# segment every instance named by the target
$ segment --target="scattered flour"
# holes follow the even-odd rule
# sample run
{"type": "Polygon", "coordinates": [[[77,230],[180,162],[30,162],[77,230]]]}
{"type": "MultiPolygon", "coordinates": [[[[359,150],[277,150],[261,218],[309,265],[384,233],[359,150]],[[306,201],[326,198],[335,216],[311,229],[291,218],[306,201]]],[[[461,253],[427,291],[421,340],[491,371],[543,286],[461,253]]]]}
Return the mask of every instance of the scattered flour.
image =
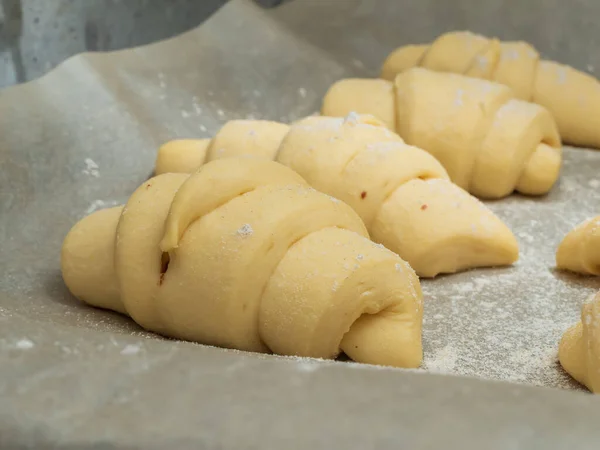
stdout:
{"type": "Polygon", "coordinates": [[[487,66],[489,62],[486,56],[478,55],[476,58],[476,60],[477,64],[480,69],[485,69],[487,66]]]}
{"type": "Polygon", "coordinates": [[[199,100],[195,95],[192,100],[193,100],[193,107],[195,112],[197,116],[201,115],[203,111],[199,104],[198,103],[199,100]]]}
{"type": "Polygon", "coordinates": [[[347,123],[355,125],[358,124],[360,119],[360,115],[357,113],[353,111],[352,111],[345,117],[344,122],[347,123]]]}
{"type": "Polygon", "coordinates": [[[123,355],[133,355],[138,353],[141,349],[139,345],[128,344],[121,350],[120,354],[123,355]]]}
{"type": "Polygon", "coordinates": [[[33,348],[35,344],[30,340],[26,338],[18,341],[15,345],[16,349],[27,350],[33,348]]]}
{"type": "Polygon", "coordinates": [[[298,89],[298,93],[300,97],[305,98],[307,97],[307,90],[305,88],[301,87],[298,89]]]}
{"type": "Polygon", "coordinates": [[[86,167],[82,172],[87,175],[90,175],[97,178],[100,176],[99,167],[95,161],[90,158],[86,158],[84,161],[86,167]]]}
{"type": "Polygon", "coordinates": [[[454,102],[455,106],[463,106],[464,102],[464,91],[463,89],[459,89],[457,92],[456,97],[454,102]]]}
{"type": "MultiPolygon", "coordinates": [[[[564,331],[579,320],[581,303],[600,287],[598,280],[561,273],[554,270],[556,247],[561,239],[574,225],[595,214],[593,187],[589,185],[590,177],[578,176],[582,166],[566,164],[564,178],[571,179],[573,186],[567,186],[562,181],[551,193],[547,202],[516,196],[487,204],[518,236],[521,244],[520,259],[513,267],[474,270],[453,275],[421,280],[425,301],[424,305],[425,321],[423,329],[424,359],[423,368],[431,370],[442,370],[453,374],[526,383],[535,385],[574,389],[581,389],[562,369],[557,361],[558,343],[564,331]]],[[[567,151],[565,155],[567,163],[575,154],[567,151]]]]}
{"type": "Polygon", "coordinates": [[[558,83],[561,84],[562,84],[566,83],[567,75],[567,68],[564,66],[560,66],[557,70],[558,83]]]}
{"type": "Polygon", "coordinates": [[[242,237],[248,237],[252,235],[254,231],[251,225],[249,224],[245,224],[237,230],[237,234],[241,236],[242,237]]]}
{"type": "Polygon", "coordinates": [[[448,345],[437,351],[428,359],[424,365],[425,369],[433,372],[444,373],[450,373],[454,372],[458,361],[458,353],[455,348],[450,345],[448,345]]]}

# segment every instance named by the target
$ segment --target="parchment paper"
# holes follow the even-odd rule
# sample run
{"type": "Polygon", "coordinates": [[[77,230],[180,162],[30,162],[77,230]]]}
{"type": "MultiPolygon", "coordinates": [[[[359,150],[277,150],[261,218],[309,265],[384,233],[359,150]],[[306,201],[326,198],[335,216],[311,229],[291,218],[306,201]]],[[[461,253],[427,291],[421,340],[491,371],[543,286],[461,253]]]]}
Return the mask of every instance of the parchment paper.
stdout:
{"type": "Polygon", "coordinates": [[[446,30],[466,28],[511,39],[528,39],[546,56],[590,71],[600,67],[600,36],[591,25],[600,8],[596,1],[469,1],[293,1],[274,10],[262,10],[250,1],[234,0],[200,27],[179,37],[149,46],[112,53],[77,55],[37,81],[0,91],[0,422],[0,448],[399,448],[567,448],[598,448],[600,400],[594,396],[526,385],[582,390],[560,368],[556,359],[557,342],[564,330],[578,319],[581,302],[600,285],[600,280],[553,271],[555,248],[566,232],[581,220],[600,213],[600,151],[565,148],[565,167],[559,185],[545,198],[514,197],[489,204],[518,235],[522,257],[514,268],[475,271],[422,282],[426,296],[424,333],[425,363],[417,372],[378,368],[345,362],[329,362],[249,354],[160,339],[123,317],[81,305],[68,294],[59,275],[59,253],[62,240],[75,221],[96,209],[121,203],[151,174],[158,145],[171,138],[211,136],[226,120],[251,117],[290,121],[318,110],[321,97],[332,82],[344,76],[375,76],[384,57],[395,47],[410,42],[427,42],[446,30]],[[460,375],[503,381],[484,381],[460,375]]]}

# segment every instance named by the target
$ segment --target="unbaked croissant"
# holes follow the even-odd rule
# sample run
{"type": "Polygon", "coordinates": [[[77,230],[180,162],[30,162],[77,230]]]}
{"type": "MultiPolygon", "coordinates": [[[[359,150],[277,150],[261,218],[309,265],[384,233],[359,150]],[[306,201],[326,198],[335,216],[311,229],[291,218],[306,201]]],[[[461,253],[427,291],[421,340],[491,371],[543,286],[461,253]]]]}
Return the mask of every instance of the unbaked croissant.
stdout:
{"type": "Polygon", "coordinates": [[[600,276],[600,215],[582,223],[567,234],[557,249],[556,259],[557,268],[590,275],[596,275],[600,276]]]}
{"type": "Polygon", "coordinates": [[[422,295],[418,279],[411,267],[394,253],[368,240],[364,224],[349,206],[307,186],[305,181],[289,168],[275,162],[255,159],[232,158],[208,163],[192,176],[171,173],[156,176],[139,187],[124,206],[103,210],[84,218],[71,229],[64,242],[62,252],[62,272],[66,285],[75,296],[89,304],[127,314],[143,327],[166,336],[219,346],[251,351],[325,358],[334,358],[341,350],[358,362],[414,368],[421,363],[422,295]]]}
{"type": "Polygon", "coordinates": [[[381,77],[388,80],[393,80],[397,74],[412,67],[418,66],[437,71],[452,72],[499,82],[512,88],[518,98],[536,103],[548,109],[557,123],[562,138],[565,142],[581,146],[600,147],[600,84],[596,78],[571,67],[554,62],[540,59],[538,52],[530,44],[521,41],[503,42],[466,31],[445,33],[429,45],[412,45],[401,47],[390,54],[383,65],[381,77]]]}
{"type": "Polygon", "coordinates": [[[449,181],[447,173],[437,160],[423,150],[405,144],[398,135],[390,131],[374,117],[351,114],[347,118],[307,117],[290,126],[268,121],[230,121],[218,132],[201,156],[197,146],[186,146],[186,141],[175,141],[162,147],[157,158],[156,173],[183,168],[179,161],[186,160],[190,162],[186,172],[194,172],[199,157],[205,157],[206,161],[222,158],[252,154],[268,159],[274,159],[296,171],[313,187],[347,203],[357,212],[367,226],[372,239],[397,253],[411,265],[419,276],[432,277],[440,273],[451,273],[469,268],[512,264],[518,257],[518,245],[511,231],[482,203],[449,181]]]}
{"type": "Polygon", "coordinates": [[[524,194],[535,195],[547,193],[558,178],[562,160],[561,141],[555,124],[549,112],[540,106],[515,99],[512,91],[505,85],[459,75],[414,68],[403,72],[396,77],[394,82],[378,79],[347,79],[339,81],[330,88],[323,101],[322,114],[328,116],[344,116],[352,111],[376,116],[393,129],[409,144],[422,148],[437,158],[448,172],[452,181],[478,197],[487,198],[502,198],[516,190],[524,194]]]}
{"type": "Polygon", "coordinates": [[[559,360],[563,368],[575,379],[586,386],[591,392],[600,393],[600,292],[593,296],[582,306],[581,321],[566,331],[562,337],[559,347],[559,360]]]}

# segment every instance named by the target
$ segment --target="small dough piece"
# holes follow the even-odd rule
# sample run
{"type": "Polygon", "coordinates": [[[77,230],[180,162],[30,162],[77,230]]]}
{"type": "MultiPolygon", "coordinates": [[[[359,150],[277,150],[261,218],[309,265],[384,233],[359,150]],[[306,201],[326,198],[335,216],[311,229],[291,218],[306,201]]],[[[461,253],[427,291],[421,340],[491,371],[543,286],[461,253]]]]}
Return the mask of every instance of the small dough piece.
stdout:
{"type": "Polygon", "coordinates": [[[600,276],[600,215],[582,223],[568,233],[560,244],[557,251],[556,258],[557,268],[588,275],[595,275],[600,276]]]}
{"type": "Polygon", "coordinates": [[[206,162],[227,157],[242,155],[251,155],[268,159],[273,159],[282,139],[288,132],[289,126],[285,124],[266,120],[232,120],[225,124],[213,139],[185,139],[169,141],[159,148],[154,173],[158,175],[165,173],[188,173],[199,167],[206,162]]]}
{"type": "MultiPolygon", "coordinates": [[[[435,158],[419,148],[406,145],[398,135],[387,129],[383,123],[372,116],[352,113],[345,118],[319,117],[307,117],[291,125],[276,154],[277,161],[291,168],[316,189],[345,202],[355,210],[364,222],[373,240],[396,252],[412,266],[420,277],[433,277],[441,273],[451,273],[475,267],[510,265],[518,259],[518,245],[511,231],[487,208],[475,198],[449,181],[447,172],[435,158]]],[[[169,245],[163,245],[163,249],[169,249],[187,226],[189,217],[173,229],[165,229],[169,245]]],[[[199,205],[209,201],[200,197],[189,201],[199,205]]],[[[177,197],[184,198],[188,195],[180,190],[177,197]]]]}
{"type": "Polygon", "coordinates": [[[377,80],[377,83],[367,79],[346,79],[344,85],[334,84],[328,92],[323,102],[323,107],[321,113],[324,116],[341,116],[336,113],[341,110],[346,111],[345,116],[351,112],[355,112],[359,114],[370,114],[381,120],[385,126],[392,130],[395,130],[395,103],[393,93],[393,85],[383,80],[377,80]],[[354,94],[349,97],[346,95],[349,90],[354,94]]]}
{"type": "Polygon", "coordinates": [[[210,139],[180,139],[170,141],[162,145],[159,149],[155,165],[155,174],[172,173],[182,173],[187,171],[191,167],[196,168],[203,164],[205,160],[207,150],[210,143],[210,139]]]}
{"type": "Polygon", "coordinates": [[[518,99],[533,102],[547,108],[556,122],[562,139],[568,144],[600,148],[600,117],[597,112],[600,108],[600,82],[594,77],[571,67],[550,61],[540,60],[540,55],[530,44],[520,41],[499,42],[496,38],[489,38],[466,31],[455,31],[440,35],[431,45],[408,45],[393,51],[384,62],[381,72],[381,78],[391,81],[399,74],[413,67],[421,67],[437,71],[456,73],[499,82],[511,88],[518,99]]]}
{"type": "Polygon", "coordinates": [[[349,79],[339,81],[332,86],[324,98],[322,109],[324,115],[341,117],[353,111],[363,114],[375,114],[384,91],[395,104],[394,116],[387,115],[382,119],[386,124],[395,123],[394,128],[407,143],[422,148],[438,159],[448,172],[453,182],[478,197],[494,199],[505,197],[516,190],[526,195],[539,195],[547,193],[558,179],[562,162],[562,148],[557,128],[549,112],[540,106],[515,99],[512,91],[504,85],[483,80],[450,73],[437,72],[420,68],[413,68],[400,73],[393,83],[374,79],[349,79]],[[387,90],[381,87],[382,83],[387,83],[387,90]]]}
{"type": "Polygon", "coordinates": [[[78,222],[64,240],[61,259],[63,277],[69,290],[83,302],[127,314],[144,328],[170,337],[243,350],[333,359],[342,351],[358,362],[414,368],[421,364],[422,294],[417,276],[407,263],[394,253],[370,241],[363,222],[349,206],[309,187],[297,173],[278,163],[260,158],[226,158],[205,164],[193,175],[166,173],[150,179],[136,190],[125,206],[96,212],[78,222]]]}
{"type": "Polygon", "coordinates": [[[233,156],[246,155],[252,155],[258,157],[262,157],[269,160],[273,160],[281,142],[289,130],[289,126],[285,124],[271,121],[259,120],[234,120],[226,123],[213,138],[208,149],[206,161],[210,161],[233,156]]]}
{"type": "Polygon", "coordinates": [[[559,346],[559,360],[563,368],[576,380],[587,387],[592,393],[600,393],[600,292],[594,295],[582,306],[581,321],[566,331],[562,337],[559,346]]]}

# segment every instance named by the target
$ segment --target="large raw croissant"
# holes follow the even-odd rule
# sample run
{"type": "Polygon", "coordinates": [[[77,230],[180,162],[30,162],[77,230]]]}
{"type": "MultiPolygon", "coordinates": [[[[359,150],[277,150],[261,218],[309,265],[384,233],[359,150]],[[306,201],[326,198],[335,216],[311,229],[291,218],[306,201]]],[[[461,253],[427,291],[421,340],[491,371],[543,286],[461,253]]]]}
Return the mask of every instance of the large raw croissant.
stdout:
{"type": "Polygon", "coordinates": [[[352,207],[364,221],[373,240],[384,245],[401,256],[423,277],[432,277],[440,273],[451,273],[468,268],[512,264],[518,257],[518,245],[511,231],[482,203],[449,181],[447,173],[437,160],[419,148],[406,145],[398,135],[391,132],[374,117],[352,114],[345,118],[308,117],[290,126],[268,121],[232,121],[227,123],[209,143],[201,142],[189,146],[187,141],[175,141],[167,144],[158,151],[156,173],[183,169],[182,160],[190,163],[185,172],[194,172],[198,161],[253,154],[280,162],[299,173],[312,187],[343,201],[352,207]]]}
{"type": "Polygon", "coordinates": [[[164,335],[208,344],[251,351],[328,358],[334,358],[341,350],[356,361],[402,367],[418,367],[421,361],[422,296],[418,279],[413,270],[398,255],[368,240],[364,224],[349,206],[311,188],[293,171],[273,161],[231,158],[206,164],[194,175],[164,174],[147,181],[133,194],[125,206],[99,211],[83,219],[73,227],[64,241],[62,253],[62,269],[65,282],[75,296],[90,304],[128,314],[143,327],[164,335]]]}
{"type": "Polygon", "coordinates": [[[559,246],[556,256],[556,260],[557,268],[590,275],[600,275],[600,215],[582,223],[567,234],[559,246]]]}
{"type": "Polygon", "coordinates": [[[396,75],[412,67],[418,66],[437,71],[452,72],[499,82],[512,88],[518,98],[542,105],[550,111],[557,123],[563,140],[574,145],[600,147],[600,84],[596,78],[565,65],[541,59],[538,53],[530,44],[521,41],[511,42],[501,42],[494,38],[489,38],[466,31],[445,33],[429,45],[412,45],[401,47],[390,54],[383,65],[381,77],[392,81],[396,75]]]}
{"type": "Polygon", "coordinates": [[[352,111],[375,115],[412,145],[416,145],[435,156],[447,170],[453,182],[477,196],[485,198],[502,198],[516,190],[524,194],[537,195],[547,193],[558,179],[562,158],[561,142],[555,123],[547,110],[537,105],[515,99],[512,91],[504,85],[459,75],[414,68],[399,74],[394,82],[378,79],[347,79],[339,81],[330,88],[323,101],[322,114],[328,116],[344,116],[352,111]]]}
{"type": "Polygon", "coordinates": [[[594,393],[600,393],[600,292],[583,305],[581,315],[581,321],[566,331],[561,339],[559,347],[559,360],[564,369],[575,379],[586,386],[594,393]]]}

